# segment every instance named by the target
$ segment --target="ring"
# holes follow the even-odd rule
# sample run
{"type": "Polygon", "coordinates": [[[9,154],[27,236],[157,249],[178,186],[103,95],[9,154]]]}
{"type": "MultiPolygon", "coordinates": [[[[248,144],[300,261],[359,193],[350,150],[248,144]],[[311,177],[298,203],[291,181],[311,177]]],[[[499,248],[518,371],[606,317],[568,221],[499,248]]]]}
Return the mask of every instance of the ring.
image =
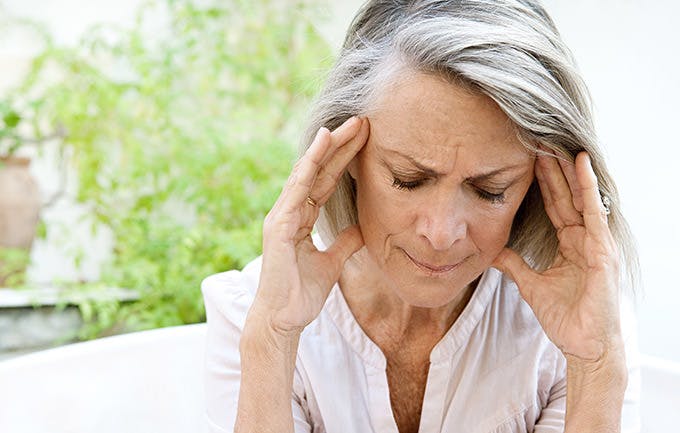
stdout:
{"type": "Polygon", "coordinates": [[[605,215],[609,215],[611,212],[610,208],[611,202],[611,201],[608,196],[604,195],[602,197],[602,202],[604,209],[604,211],[605,215]]]}
{"type": "Polygon", "coordinates": [[[308,196],[306,200],[307,203],[314,207],[317,207],[318,205],[318,204],[314,199],[309,196],[308,196]]]}

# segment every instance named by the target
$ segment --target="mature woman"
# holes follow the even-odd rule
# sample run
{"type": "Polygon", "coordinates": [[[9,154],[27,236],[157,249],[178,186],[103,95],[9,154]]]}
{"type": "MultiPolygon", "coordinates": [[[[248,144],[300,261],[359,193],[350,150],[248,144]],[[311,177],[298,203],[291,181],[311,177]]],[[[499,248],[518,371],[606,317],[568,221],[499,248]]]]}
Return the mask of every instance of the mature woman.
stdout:
{"type": "Polygon", "coordinates": [[[210,277],[202,284],[208,313],[207,395],[208,415],[213,431],[264,432],[615,432],[638,424],[623,402],[628,379],[619,306],[620,292],[636,262],[613,182],[598,151],[586,91],[569,54],[545,10],[534,0],[373,0],[361,9],[348,32],[342,51],[314,110],[302,155],[264,224],[263,256],[243,269],[210,277]],[[310,236],[316,223],[320,238],[310,236]]]}

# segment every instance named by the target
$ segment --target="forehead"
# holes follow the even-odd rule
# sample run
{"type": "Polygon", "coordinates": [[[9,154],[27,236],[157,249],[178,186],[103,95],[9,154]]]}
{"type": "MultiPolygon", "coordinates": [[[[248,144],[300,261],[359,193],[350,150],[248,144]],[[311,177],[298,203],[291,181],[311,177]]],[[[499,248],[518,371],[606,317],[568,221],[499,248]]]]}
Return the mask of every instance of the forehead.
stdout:
{"type": "Polygon", "coordinates": [[[378,149],[395,151],[413,156],[437,169],[444,171],[452,170],[452,164],[462,160],[478,165],[490,167],[519,163],[529,158],[529,154],[521,144],[511,121],[494,101],[487,96],[430,74],[415,72],[404,72],[382,88],[378,93],[368,117],[371,123],[371,141],[378,149]]]}

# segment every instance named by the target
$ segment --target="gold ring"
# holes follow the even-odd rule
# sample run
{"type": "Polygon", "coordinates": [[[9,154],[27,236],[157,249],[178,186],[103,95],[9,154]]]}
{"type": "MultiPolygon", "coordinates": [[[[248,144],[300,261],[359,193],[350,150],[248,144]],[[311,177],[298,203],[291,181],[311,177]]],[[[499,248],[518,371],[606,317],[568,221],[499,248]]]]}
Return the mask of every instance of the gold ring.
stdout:
{"type": "Polygon", "coordinates": [[[317,207],[318,205],[318,204],[314,199],[309,196],[308,196],[306,200],[308,204],[309,204],[314,207],[317,207]]]}

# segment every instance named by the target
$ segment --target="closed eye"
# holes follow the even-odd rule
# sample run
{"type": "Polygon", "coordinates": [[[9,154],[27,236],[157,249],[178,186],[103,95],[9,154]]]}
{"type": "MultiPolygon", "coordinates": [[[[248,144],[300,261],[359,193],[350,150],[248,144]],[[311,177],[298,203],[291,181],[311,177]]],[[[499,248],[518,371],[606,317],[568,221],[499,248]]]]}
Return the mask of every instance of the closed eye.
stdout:
{"type": "Polygon", "coordinates": [[[480,199],[493,203],[503,203],[505,200],[505,191],[498,193],[492,193],[483,189],[475,187],[475,191],[480,199]]]}
{"type": "MultiPolygon", "coordinates": [[[[478,187],[472,186],[477,196],[481,199],[491,203],[498,204],[505,202],[505,191],[498,193],[494,193],[478,187]]],[[[406,181],[394,176],[393,179],[392,186],[401,190],[414,190],[423,185],[426,181],[426,179],[421,179],[410,181],[406,181]]]]}
{"type": "Polygon", "coordinates": [[[393,181],[392,186],[398,189],[414,190],[423,184],[425,180],[421,179],[412,181],[405,181],[400,179],[396,177],[393,177],[393,181]]]}

